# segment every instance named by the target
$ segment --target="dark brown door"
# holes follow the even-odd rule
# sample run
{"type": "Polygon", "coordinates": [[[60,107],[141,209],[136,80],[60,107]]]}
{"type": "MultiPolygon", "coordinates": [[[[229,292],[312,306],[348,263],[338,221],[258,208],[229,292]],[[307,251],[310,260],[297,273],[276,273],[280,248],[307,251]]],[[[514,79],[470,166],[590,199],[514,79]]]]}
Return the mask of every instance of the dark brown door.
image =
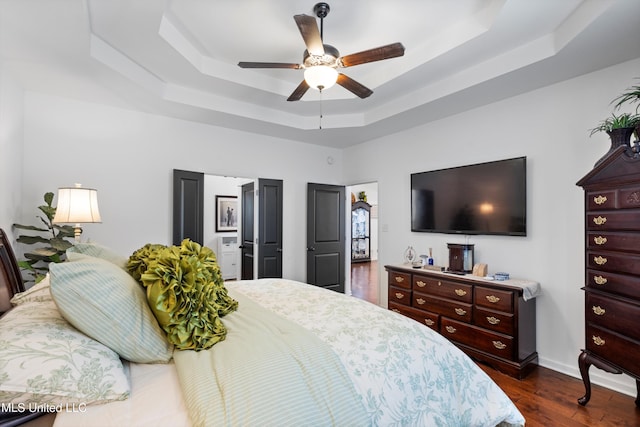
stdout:
{"type": "Polygon", "coordinates": [[[241,222],[241,234],[240,238],[241,260],[241,280],[249,280],[253,279],[254,263],[254,182],[246,184],[242,185],[241,192],[241,211],[242,215],[241,222]]]}
{"type": "Polygon", "coordinates": [[[183,239],[188,238],[202,245],[203,243],[203,223],[204,183],[204,174],[202,173],[173,169],[173,245],[180,245],[183,239]]]}
{"type": "Polygon", "coordinates": [[[262,179],[258,179],[259,227],[258,250],[258,278],[282,278],[282,234],[283,184],[282,180],[262,179]]]}
{"type": "Polygon", "coordinates": [[[345,187],[332,185],[309,183],[307,193],[307,282],[319,286],[344,293],[345,269],[345,187]]]}

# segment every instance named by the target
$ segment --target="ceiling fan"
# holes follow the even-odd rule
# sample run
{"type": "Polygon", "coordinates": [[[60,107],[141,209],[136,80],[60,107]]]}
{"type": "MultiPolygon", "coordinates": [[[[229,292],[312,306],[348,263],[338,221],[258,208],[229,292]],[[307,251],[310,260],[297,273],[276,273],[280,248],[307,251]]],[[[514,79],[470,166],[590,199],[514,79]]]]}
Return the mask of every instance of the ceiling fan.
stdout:
{"type": "Polygon", "coordinates": [[[286,101],[299,101],[308,89],[312,87],[321,91],[330,87],[336,83],[360,97],[365,98],[371,95],[373,91],[342,73],[337,72],[337,68],[344,68],[371,62],[402,56],[404,55],[404,46],[400,43],[395,43],[340,57],[339,51],[335,47],[323,43],[323,20],[331,10],[327,3],[321,2],[314,6],[314,12],[320,20],[320,30],[314,17],[302,14],[293,16],[307,48],[303,53],[303,63],[243,62],[237,64],[242,68],[269,68],[304,69],[304,79],[286,101]]]}

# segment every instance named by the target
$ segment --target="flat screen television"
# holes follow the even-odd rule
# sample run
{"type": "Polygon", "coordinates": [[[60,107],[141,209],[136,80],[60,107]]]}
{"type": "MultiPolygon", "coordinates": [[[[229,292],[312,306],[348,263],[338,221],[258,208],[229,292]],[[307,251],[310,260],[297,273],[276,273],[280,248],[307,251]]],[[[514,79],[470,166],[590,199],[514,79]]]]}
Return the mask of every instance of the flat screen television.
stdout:
{"type": "Polygon", "coordinates": [[[417,232],[426,232],[477,235],[499,235],[526,236],[526,156],[509,159],[411,174],[411,230],[417,232]]]}

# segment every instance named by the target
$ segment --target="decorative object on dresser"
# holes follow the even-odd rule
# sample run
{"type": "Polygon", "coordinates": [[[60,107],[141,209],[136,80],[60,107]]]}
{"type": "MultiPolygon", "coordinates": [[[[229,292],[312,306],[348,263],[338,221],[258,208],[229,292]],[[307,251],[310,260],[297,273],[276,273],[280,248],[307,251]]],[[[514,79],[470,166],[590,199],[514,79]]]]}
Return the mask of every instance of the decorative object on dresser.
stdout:
{"type": "Polygon", "coordinates": [[[620,145],[599,161],[591,171],[576,184],[585,190],[585,225],[586,247],[585,298],[585,346],[579,357],[579,366],[585,388],[585,395],[577,400],[582,405],[586,405],[592,396],[588,369],[593,365],[608,372],[619,374],[624,373],[635,378],[638,391],[635,405],[640,406],[640,329],[637,324],[640,319],[640,160],[631,146],[620,145]]]}
{"type": "Polygon", "coordinates": [[[471,357],[488,364],[509,375],[521,379],[534,369],[538,361],[536,346],[536,298],[541,288],[537,282],[522,280],[509,280],[498,283],[470,275],[456,275],[430,270],[416,270],[404,265],[387,265],[389,290],[388,305],[390,309],[420,322],[435,330],[450,340],[471,357]]]}
{"type": "Polygon", "coordinates": [[[352,262],[359,262],[370,261],[370,214],[371,206],[366,201],[366,196],[364,192],[360,192],[358,197],[365,197],[352,204],[352,220],[351,237],[352,241],[351,250],[351,254],[352,262]]]}
{"type": "Polygon", "coordinates": [[[458,272],[471,273],[474,265],[474,244],[455,244],[449,243],[447,244],[449,251],[449,271],[458,272]]]}

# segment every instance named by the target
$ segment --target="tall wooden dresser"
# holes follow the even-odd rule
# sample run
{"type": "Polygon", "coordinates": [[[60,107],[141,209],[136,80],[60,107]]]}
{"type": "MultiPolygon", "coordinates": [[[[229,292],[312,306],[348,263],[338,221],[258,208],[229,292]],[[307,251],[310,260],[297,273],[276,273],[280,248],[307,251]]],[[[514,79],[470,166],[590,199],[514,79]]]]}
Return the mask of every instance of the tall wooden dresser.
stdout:
{"type": "Polygon", "coordinates": [[[588,369],[592,365],[611,373],[625,373],[635,378],[639,396],[634,403],[640,407],[640,158],[635,157],[628,148],[621,146],[599,161],[593,169],[576,184],[584,188],[586,221],[585,225],[586,245],[585,302],[585,347],[579,357],[579,366],[586,392],[578,401],[582,405],[586,405],[592,395],[588,369]]]}

